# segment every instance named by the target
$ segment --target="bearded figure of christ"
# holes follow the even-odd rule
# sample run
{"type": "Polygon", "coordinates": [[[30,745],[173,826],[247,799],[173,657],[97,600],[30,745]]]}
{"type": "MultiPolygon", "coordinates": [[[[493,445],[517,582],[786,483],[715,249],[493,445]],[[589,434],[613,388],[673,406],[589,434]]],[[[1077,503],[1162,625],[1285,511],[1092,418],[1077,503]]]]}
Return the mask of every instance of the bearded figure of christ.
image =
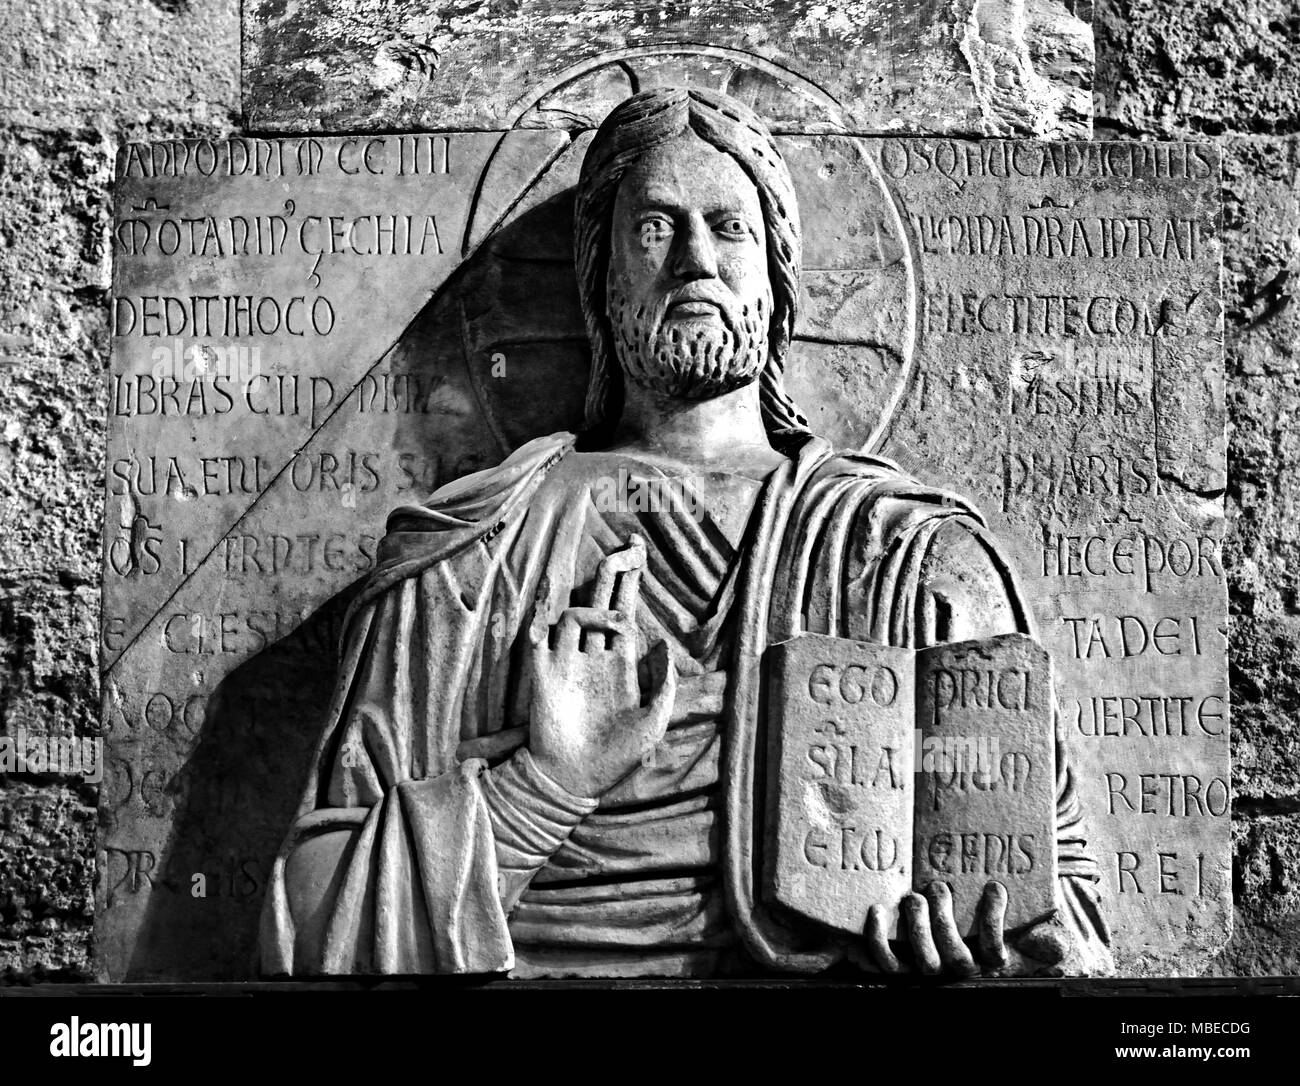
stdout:
{"type": "Polygon", "coordinates": [[[873,971],[1106,973],[1112,966],[1095,865],[1086,852],[1079,806],[1060,738],[1056,758],[1057,909],[1015,940],[1001,930],[1007,890],[992,882],[979,904],[979,938],[959,935],[945,884],[905,897],[892,939],[874,908],[860,937],[846,937],[788,913],[764,894],[762,751],[769,726],[761,661],[768,646],[807,632],[911,648],[1034,630],[1031,610],[975,508],[957,496],[925,485],[878,456],[838,452],[812,431],[782,385],[797,307],[801,236],[795,192],[786,165],[762,121],[742,103],[704,90],[660,88],[628,98],[603,123],[586,154],[575,202],[576,267],[593,356],[584,430],[531,440],[498,466],[445,485],[423,504],[393,511],[375,569],[349,612],[336,691],[301,806],[274,866],[261,932],[264,972],[298,974],[512,973],[517,976],[717,976],[828,969],[842,961],[873,971]]]}

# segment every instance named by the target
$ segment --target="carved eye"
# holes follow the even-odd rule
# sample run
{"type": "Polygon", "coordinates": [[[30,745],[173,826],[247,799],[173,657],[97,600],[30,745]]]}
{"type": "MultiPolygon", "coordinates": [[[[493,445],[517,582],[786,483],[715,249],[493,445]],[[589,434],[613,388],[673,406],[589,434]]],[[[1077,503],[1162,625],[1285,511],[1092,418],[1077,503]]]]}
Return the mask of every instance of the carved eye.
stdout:
{"type": "Polygon", "coordinates": [[[664,242],[672,234],[672,223],[666,218],[662,216],[651,216],[642,220],[639,225],[640,238],[642,246],[647,248],[664,242]]]}
{"type": "Polygon", "coordinates": [[[726,216],[718,221],[716,225],[718,232],[730,238],[740,238],[747,237],[750,232],[744,219],[737,216],[726,216]]]}

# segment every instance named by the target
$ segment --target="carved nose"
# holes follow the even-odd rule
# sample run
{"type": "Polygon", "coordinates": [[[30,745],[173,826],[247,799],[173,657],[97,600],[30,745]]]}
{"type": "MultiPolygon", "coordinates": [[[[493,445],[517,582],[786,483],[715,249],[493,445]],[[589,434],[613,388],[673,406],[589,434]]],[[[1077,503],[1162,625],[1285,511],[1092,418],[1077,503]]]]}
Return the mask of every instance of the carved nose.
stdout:
{"type": "Polygon", "coordinates": [[[711,235],[706,224],[700,221],[690,223],[688,229],[679,233],[679,242],[672,269],[677,277],[687,281],[709,278],[716,278],[718,274],[717,260],[711,235]]]}

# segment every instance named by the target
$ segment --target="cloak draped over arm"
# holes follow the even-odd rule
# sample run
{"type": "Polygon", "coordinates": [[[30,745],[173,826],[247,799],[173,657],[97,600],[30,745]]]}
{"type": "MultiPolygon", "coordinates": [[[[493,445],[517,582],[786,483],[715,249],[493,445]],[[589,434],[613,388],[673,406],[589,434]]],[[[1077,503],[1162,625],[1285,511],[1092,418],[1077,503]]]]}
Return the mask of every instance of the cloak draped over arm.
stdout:
{"type": "Polygon", "coordinates": [[[391,516],[376,568],[349,614],[337,686],[298,814],[274,864],[262,921],[263,971],[270,974],[491,972],[511,969],[514,958],[506,921],[510,903],[595,802],[568,795],[537,769],[525,748],[491,771],[483,758],[457,759],[460,741],[508,727],[512,637],[493,637],[492,623],[512,633],[520,628],[545,557],[545,532],[522,533],[532,497],[549,469],[572,447],[572,436],[563,433],[528,443],[497,469],[461,479],[437,492],[426,506],[401,508],[391,516]],[[330,833],[344,838],[337,875],[323,890],[320,938],[303,940],[286,881],[286,867],[297,848],[330,833]]]}
{"type": "MultiPolygon", "coordinates": [[[[801,932],[762,902],[756,888],[761,880],[763,839],[755,813],[765,810],[765,784],[761,770],[766,722],[761,687],[761,657],[766,646],[809,632],[917,649],[942,641],[1014,632],[1036,636],[1033,617],[1012,569],[988,533],[978,512],[961,497],[915,482],[886,461],[870,456],[834,457],[825,442],[813,438],[787,472],[784,485],[769,495],[759,540],[752,552],[744,588],[749,600],[737,650],[738,685],[728,726],[733,738],[727,765],[730,825],[727,873],[730,902],[751,953],[770,967],[797,970],[824,968],[843,955],[801,932]],[[954,637],[937,620],[934,599],[939,588],[957,588],[956,607],[976,614],[974,627],[954,637]],[[934,584],[939,573],[957,568],[949,586],[934,584]]],[[[1056,752],[1059,920],[1070,930],[1077,958],[1071,966],[1095,974],[1113,971],[1109,932],[1101,909],[1098,866],[1086,850],[1082,814],[1058,716],[1056,752]]]]}

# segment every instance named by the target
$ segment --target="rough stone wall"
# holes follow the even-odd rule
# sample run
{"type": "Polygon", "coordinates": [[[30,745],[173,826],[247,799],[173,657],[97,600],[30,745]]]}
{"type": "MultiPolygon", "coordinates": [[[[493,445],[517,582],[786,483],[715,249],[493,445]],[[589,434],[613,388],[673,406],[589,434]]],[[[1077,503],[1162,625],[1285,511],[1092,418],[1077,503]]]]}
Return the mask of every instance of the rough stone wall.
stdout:
{"type": "MultiPolygon", "coordinates": [[[[98,725],[97,626],[107,329],[109,173],[116,145],[123,139],[225,133],[238,125],[238,0],[0,0],[5,35],[0,36],[0,731],[93,734],[98,725]]],[[[1237,933],[1215,971],[1248,974],[1300,973],[1300,517],[1300,377],[1297,365],[1296,269],[1300,267],[1300,186],[1300,64],[1300,14],[1292,0],[1101,0],[1096,11],[1099,138],[1216,138],[1224,145],[1230,400],[1231,642],[1235,729],[1237,933]]],[[[60,778],[0,777],[0,980],[79,979],[88,976],[96,789],[60,778]]]]}
{"type": "MultiPolygon", "coordinates": [[[[110,172],[120,140],[228,132],[238,123],[238,0],[0,0],[0,284],[0,734],[94,734],[99,724],[98,615],[108,331],[110,172]]],[[[0,979],[81,979],[89,976],[95,836],[96,786],[49,775],[0,776],[0,979]]]]}
{"type": "Polygon", "coordinates": [[[1300,257],[1300,9],[1293,0],[1102,0],[1097,9],[1096,133],[1098,138],[1213,138],[1224,154],[1224,230],[1229,436],[1228,544],[1225,549],[1230,591],[1230,672],[1233,706],[1235,934],[1212,970],[1221,975],[1300,974],[1300,427],[1300,310],[1296,303],[1300,257]]]}

